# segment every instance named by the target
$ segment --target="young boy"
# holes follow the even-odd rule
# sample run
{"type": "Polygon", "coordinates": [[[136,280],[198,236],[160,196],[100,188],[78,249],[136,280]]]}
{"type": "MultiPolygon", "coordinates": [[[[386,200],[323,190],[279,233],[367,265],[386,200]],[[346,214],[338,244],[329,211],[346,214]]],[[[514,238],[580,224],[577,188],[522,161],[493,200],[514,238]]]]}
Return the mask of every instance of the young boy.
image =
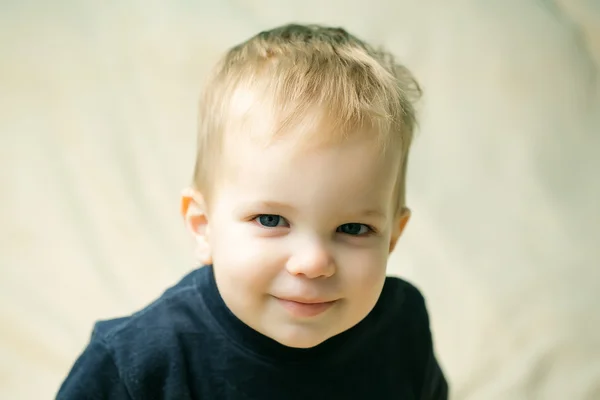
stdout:
{"type": "Polygon", "coordinates": [[[384,52],[377,51],[344,30],[319,26],[288,25],[261,33],[227,52],[203,94],[200,109],[197,159],[192,188],[183,193],[182,212],[196,243],[203,267],[192,272],[145,309],[127,317],[97,323],[87,348],[75,363],[58,394],[58,399],[278,399],[447,399],[448,386],[435,357],[424,299],[416,288],[401,279],[386,276],[386,263],[410,216],[405,203],[405,182],[408,153],[416,121],[410,97],[420,91],[409,73],[384,52]]]}

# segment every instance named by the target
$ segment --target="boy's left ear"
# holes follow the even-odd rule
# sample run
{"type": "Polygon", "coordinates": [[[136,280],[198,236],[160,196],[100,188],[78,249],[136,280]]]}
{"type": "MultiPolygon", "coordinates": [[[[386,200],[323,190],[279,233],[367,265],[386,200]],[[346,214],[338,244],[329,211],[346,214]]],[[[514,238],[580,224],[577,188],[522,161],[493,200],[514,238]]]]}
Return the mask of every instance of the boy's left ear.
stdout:
{"type": "Polygon", "coordinates": [[[410,218],[411,214],[410,209],[404,207],[401,211],[394,222],[394,224],[390,241],[389,253],[392,253],[408,222],[410,218]]]}
{"type": "Polygon", "coordinates": [[[194,239],[196,248],[196,253],[200,263],[204,265],[208,265],[212,264],[212,257],[209,240],[209,235],[210,231],[206,203],[204,197],[201,193],[191,188],[187,188],[182,192],[180,213],[184,219],[186,226],[194,239]]]}

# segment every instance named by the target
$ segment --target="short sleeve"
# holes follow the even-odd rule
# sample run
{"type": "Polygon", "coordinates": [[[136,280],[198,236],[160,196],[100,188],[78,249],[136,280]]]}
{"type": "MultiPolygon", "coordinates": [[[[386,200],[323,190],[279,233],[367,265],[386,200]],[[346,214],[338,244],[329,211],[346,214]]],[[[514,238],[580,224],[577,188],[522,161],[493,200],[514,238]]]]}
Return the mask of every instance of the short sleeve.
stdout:
{"type": "Polygon", "coordinates": [[[119,371],[109,350],[105,343],[99,339],[93,338],[87,347],[75,362],[59,390],[56,399],[59,400],[101,400],[107,399],[116,400],[127,400],[131,399],[127,390],[120,377],[119,371]]]}

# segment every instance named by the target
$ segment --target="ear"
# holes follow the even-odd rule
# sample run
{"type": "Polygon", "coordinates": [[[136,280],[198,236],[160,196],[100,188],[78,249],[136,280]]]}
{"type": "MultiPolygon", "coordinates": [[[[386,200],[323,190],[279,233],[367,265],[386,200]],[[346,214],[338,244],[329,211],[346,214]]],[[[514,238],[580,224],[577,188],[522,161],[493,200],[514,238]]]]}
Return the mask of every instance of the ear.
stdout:
{"type": "Polygon", "coordinates": [[[199,260],[203,265],[207,265],[212,264],[212,256],[209,241],[209,235],[210,231],[209,226],[206,203],[201,193],[191,188],[187,188],[182,192],[181,203],[181,214],[184,219],[186,226],[194,239],[196,247],[196,253],[199,260]]]}
{"type": "Polygon", "coordinates": [[[407,208],[403,207],[403,208],[399,214],[396,218],[393,229],[390,241],[389,253],[392,253],[407,224],[409,220],[411,215],[411,211],[407,208]]]}

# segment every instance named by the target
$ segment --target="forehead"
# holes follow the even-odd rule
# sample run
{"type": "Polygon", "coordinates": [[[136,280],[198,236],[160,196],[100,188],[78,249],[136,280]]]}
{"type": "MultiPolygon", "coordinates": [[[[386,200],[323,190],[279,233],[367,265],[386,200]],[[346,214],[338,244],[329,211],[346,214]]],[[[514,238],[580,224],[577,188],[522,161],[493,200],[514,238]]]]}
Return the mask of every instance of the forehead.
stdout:
{"type": "Polygon", "coordinates": [[[387,207],[399,170],[399,160],[395,157],[384,154],[376,140],[368,139],[363,135],[353,135],[344,141],[323,145],[309,145],[294,137],[285,137],[272,141],[256,140],[252,137],[239,135],[236,139],[228,141],[224,153],[220,182],[235,192],[236,198],[247,200],[276,201],[308,204],[325,203],[333,206],[351,203],[368,206],[387,207]]]}

